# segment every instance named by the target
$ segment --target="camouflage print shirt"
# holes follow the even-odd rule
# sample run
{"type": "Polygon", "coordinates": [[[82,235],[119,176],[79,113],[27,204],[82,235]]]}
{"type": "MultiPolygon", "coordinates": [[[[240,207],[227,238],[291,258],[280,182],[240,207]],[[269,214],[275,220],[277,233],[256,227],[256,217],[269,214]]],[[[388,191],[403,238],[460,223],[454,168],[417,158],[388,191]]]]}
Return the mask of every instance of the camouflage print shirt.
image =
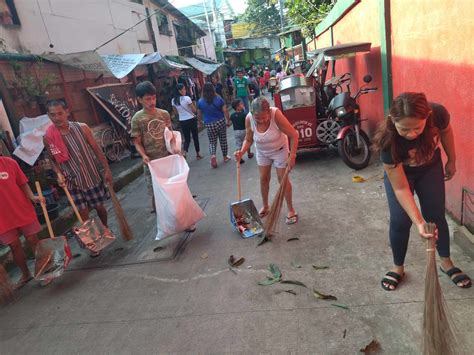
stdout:
{"type": "Polygon", "coordinates": [[[131,123],[131,138],[141,137],[142,144],[147,155],[151,160],[158,159],[167,156],[169,154],[166,148],[164,137],[164,131],[165,127],[171,128],[171,120],[168,112],[157,108],[153,114],[146,113],[142,110],[138,111],[133,117],[131,123]]]}

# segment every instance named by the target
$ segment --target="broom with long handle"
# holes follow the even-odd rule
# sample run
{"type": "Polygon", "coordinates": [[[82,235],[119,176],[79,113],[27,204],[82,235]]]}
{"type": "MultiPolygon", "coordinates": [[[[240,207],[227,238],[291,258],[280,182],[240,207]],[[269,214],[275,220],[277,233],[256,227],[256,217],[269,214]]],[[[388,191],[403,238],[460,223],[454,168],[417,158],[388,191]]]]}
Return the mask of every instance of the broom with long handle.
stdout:
{"type": "Polygon", "coordinates": [[[128,241],[134,238],[132,231],[126,219],[126,217],[122,207],[116,195],[112,184],[108,182],[107,186],[113,203],[114,208],[121,232],[123,240],[128,241]]]}
{"type": "Polygon", "coordinates": [[[0,303],[5,303],[10,302],[13,298],[13,289],[11,285],[10,280],[7,273],[3,267],[4,266],[0,265],[0,303]]]}
{"type": "MultiPolygon", "coordinates": [[[[434,237],[427,240],[427,263],[425,279],[425,297],[424,308],[423,331],[423,341],[422,346],[424,355],[451,355],[460,354],[460,348],[455,332],[454,325],[449,314],[445,300],[439,282],[435,254],[436,249],[435,244],[435,239],[434,237]]],[[[429,223],[425,225],[425,232],[435,235],[436,230],[436,225],[433,223],[429,223]]]]}

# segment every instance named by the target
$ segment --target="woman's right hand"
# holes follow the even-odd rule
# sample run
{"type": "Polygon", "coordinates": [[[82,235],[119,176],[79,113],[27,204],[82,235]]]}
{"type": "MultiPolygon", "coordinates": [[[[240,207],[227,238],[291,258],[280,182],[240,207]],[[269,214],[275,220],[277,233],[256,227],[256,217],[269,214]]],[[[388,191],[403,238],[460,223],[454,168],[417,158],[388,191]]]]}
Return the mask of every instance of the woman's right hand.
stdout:
{"type": "Polygon", "coordinates": [[[429,233],[425,230],[426,222],[423,221],[423,223],[416,224],[420,237],[425,239],[429,239],[434,237],[436,241],[438,238],[438,229],[436,228],[435,232],[432,234],[429,233]]]}

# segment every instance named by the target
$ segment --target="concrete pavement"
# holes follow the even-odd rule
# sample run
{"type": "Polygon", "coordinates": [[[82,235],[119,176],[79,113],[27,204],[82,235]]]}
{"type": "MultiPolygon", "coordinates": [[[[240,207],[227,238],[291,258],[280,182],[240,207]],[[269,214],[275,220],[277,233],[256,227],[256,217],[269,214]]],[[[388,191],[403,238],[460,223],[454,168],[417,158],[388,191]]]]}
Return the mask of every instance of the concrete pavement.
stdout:
{"type": "MultiPolygon", "coordinates": [[[[298,224],[291,226],[281,225],[280,234],[271,242],[256,248],[257,240],[240,238],[230,227],[228,205],[236,200],[235,165],[231,162],[224,164],[219,156],[219,169],[211,169],[208,160],[206,131],[199,134],[206,159],[195,161],[192,147],[188,160],[191,170],[188,184],[207,214],[195,233],[176,236],[161,242],[154,241],[155,217],[149,213],[143,175],[118,193],[136,236],[135,240],[126,244],[118,240],[100,258],[91,259],[84,254],[74,260],[69,270],[47,288],[39,288],[34,281],[17,293],[17,301],[0,310],[0,354],[48,354],[85,353],[136,354],[141,353],[218,354],[223,353],[258,354],[355,354],[373,339],[378,339],[385,354],[419,354],[423,305],[425,245],[412,233],[406,265],[407,276],[396,292],[386,292],[380,286],[380,279],[392,264],[387,234],[388,212],[381,177],[382,169],[378,161],[358,173],[345,166],[334,151],[301,153],[298,157],[296,169],[291,173],[295,205],[300,217],[298,224]],[[285,279],[303,281],[309,288],[288,284],[258,286],[257,282],[266,279],[268,263],[277,263],[285,279]],[[234,273],[226,266],[230,254],[247,259],[234,273]],[[318,300],[312,294],[313,287],[321,292],[337,296],[337,301],[318,300]],[[350,182],[354,173],[371,179],[358,185],[350,182]],[[330,267],[316,271],[312,265],[330,267]],[[349,309],[338,308],[332,304],[342,304],[349,309]],[[299,237],[296,241],[286,241],[291,237],[299,237]],[[296,294],[281,292],[292,289],[296,294]]],[[[468,348],[474,347],[473,289],[460,290],[442,274],[440,281],[451,312],[468,348]]],[[[242,165],[242,193],[260,206],[258,171],[254,158],[242,165]]],[[[453,244],[452,256],[458,266],[474,277],[473,261],[453,244]]],[[[228,129],[229,141],[233,148],[233,131],[228,129]]],[[[271,194],[277,189],[274,175],[271,194]]]]}

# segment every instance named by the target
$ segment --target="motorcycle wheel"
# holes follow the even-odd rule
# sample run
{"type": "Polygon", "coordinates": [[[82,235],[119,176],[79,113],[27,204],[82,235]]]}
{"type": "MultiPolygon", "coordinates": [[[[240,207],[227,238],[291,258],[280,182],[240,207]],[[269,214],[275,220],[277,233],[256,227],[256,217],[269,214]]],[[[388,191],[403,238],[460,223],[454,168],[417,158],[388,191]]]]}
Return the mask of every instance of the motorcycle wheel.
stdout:
{"type": "Polygon", "coordinates": [[[356,170],[364,169],[369,163],[371,157],[370,146],[370,141],[368,137],[364,131],[360,130],[359,135],[360,137],[361,147],[357,149],[356,133],[351,129],[342,139],[338,140],[338,152],[341,158],[346,165],[356,170]]]}

